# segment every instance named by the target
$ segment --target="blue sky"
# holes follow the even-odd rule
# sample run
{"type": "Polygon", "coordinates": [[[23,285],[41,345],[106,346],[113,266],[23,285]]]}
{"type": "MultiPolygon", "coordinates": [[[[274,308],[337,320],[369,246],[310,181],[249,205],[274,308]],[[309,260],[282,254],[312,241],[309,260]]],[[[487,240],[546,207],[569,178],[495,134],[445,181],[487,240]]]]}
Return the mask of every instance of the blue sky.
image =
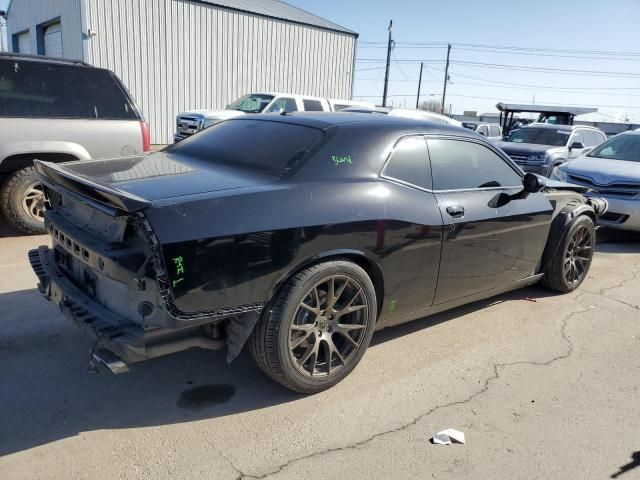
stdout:
{"type": "MultiPolygon", "coordinates": [[[[537,104],[573,104],[583,106],[598,106],[601,120],[626,116],[640,123],[640,46],[637,35],[637,24],[640,19],[640,0],[618,0],[612,3],[593,0],[487,0],[483,1],[459,0],[435,1],[431,0],[383,1],[359,0],[287,0],[292,4],[360,33],[353,95],[380,104],[383,89],[385,45],[363,42],[386,42],[388,21],[394,20],[393,38],[397,41],[390,76],[389,99],[397,106],[414,106],[420,60],[426,60],[422,86],[424,98],[431,94],[440,99],[446,48],[443,44],[417,48],[409,43],[453,44],[447,102],[456,114],[468,109],[480,112],[494,111],[497,100],[530,103],[534,97],[537,104]],[[543,50],[504,50],[485,47],[466,46],[461,44],[534,48],[543,50]],[[558,72],[552,69],[595,71],[600,74],[558,72]],[[547,49],[588,51],[593,53],[554,52],[547,49]],[[626,55],[601,55],[601,51],[626,53],[626,55]],[[462,64],[457,62],[489,63],[495,66],[462,64]],[[514,70],[512,66],[529,67],[526,71],[514,70]]],[[[9,0],[0,0],[0,9],[5,8],[9,0]]]]}
{"type": "MultiPolygon", "coordinates": [[[[637,24],[640,19],[640,0],[618,0],[612,3],[593,0],[477,1],[459,0],[437,1],[429,0],[389,1],[353,0],[349,1],[315,0],[288,0],[293,4],[360,33],[357,58],[384,60],[386,53],[385,45],[367,45],[362,42],[386,42],[388,21],[394,19],[393,36],[397,43],[391,68],[389,93],[395,105],[415,106],[420,59],[429,60],[425,65],[429,67],[423,75],[422,92],[441,98],[446,47],[413,48],[405,43],[453,43],[451,58],[452,62],[471,62],[540,68],[624,73],[614,76],[586,74],[578,75],[554,71],[524,71],[466,64],[451,64],[450,69],[451,82],[448,87],[447,104],[452,103],[453,114],[472,109],[481,112],[495,111],[496,99],[531,103],[535,94],[535,104],[574,104],[586,106],[607,105],[611,107],[599,107],[602,119],[627,115],[640,123],[640,46],[637,35],[637,24]],[[636,55],[610,55],[520,50],[518,54],[494,50],[489,52],[455,44],[466,44],[567,50],[631,52],[636,55]],[[598,57],[594,58],[567,58],[572,56],[598,57]],[[547,56],[529,55],[541,52],[547,56]]],[[[384,63],[367,62],[356,63],[354,94],[380,103],[383,86],[384,63]]]]}

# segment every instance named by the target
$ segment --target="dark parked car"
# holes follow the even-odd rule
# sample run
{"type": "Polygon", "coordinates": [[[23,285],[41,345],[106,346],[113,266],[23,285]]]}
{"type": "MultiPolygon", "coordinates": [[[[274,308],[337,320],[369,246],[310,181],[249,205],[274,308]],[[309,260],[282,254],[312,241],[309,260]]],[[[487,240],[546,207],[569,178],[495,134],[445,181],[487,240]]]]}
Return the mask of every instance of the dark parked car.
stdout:
{"type": "Polygon", "coordinates": [[[585,198],[568,185],[525,174],[497,148],[474,132],[442,124],[367,114],[329,114],[259,115],[228,120],[147,157],[57,164],[36,162],[49,201],[45,219],[54,248],[41,247],[28,253],[43,293],[78,324],[93,332],[101,346],[93,355],[114,371],[125,371],[128,364],[193,347],[216,349],[227,346],[227,361],[234,359],[246,341],[258,365],[275,380],[294,390],[310,393],[326,389],[343,379],[361,360],[374,331],[538,282],[563,293],[576,289],[587,275],[594,248],[594,223],[605,202],[585,198]]]}

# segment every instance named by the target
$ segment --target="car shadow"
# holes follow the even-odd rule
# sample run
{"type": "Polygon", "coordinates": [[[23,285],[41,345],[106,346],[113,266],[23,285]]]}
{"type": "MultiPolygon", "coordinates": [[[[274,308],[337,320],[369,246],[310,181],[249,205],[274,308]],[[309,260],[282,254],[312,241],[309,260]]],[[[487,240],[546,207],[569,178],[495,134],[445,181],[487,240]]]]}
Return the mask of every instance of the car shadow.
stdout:
{"type": "MultiPolygon", "coordinates": [[[[90,373],[88,366],[93,341],[64,318],[52,304],[44,301],[36,289],[0,294],[3,328],[0,334],[0,357],[2,361],[0,372],[0,457],[94,430],[144,427],[179,423],[239,414],[298,400],[304,397],[276,384],[259,370],[245,350],[230,366],[224,362],[225,351],[214,352],[195,349],[131,366],[130,373],[123,375],[114,375],[101,368],[99,374],[90,373]]],[[[374,336],[371,348],[404,335],[427,328],[498,302],[516,301],[539,298],[550,293],[534,286],[378,332],[374,336]]]]}
{"type": "Polygon", "coordinates": [[[8,222],[2,213],[0,213],[0,238],[25,236],[25,234],[14,227],[8,222]]]}
{"type": "Polygon", "coordinates": [[[601,228],[597,230],[596,247],[596,251],[606,253],[636,253],[640,252],[640,232],[619,230],[607,228],[601,228]]]}

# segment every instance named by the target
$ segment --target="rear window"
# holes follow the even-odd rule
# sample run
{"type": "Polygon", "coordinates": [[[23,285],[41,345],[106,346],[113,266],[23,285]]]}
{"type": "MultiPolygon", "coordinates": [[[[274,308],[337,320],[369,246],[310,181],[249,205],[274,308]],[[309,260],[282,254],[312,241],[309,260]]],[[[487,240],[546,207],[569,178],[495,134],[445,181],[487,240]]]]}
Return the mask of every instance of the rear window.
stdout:
{"type": "Polygon", "coordinates": [[[55,118],[86,119],[119,119],[123,120],[138,119],[138,114],[131,104],[127,96],[109,71],[79,66],[52,64],[24,61],[0,60],[0,117],[55,118]]]}
{"type": "Polygon", "coordinates": [[[324,109],[321,102],[316,100],[304,99],[303,100],[304,111],[324,111],[324,109]]]}
{"type": "Polygon", "coordinates": [[[250,170],[276,176],[282,176],[299,168],[303,165],[309,153],[323,137],[323,131],[314,128],[271,121],[235,119],[221,122],[188,139],[173,145],[166,150],[174,154],[188,156],[197,160],[250,170]]]}

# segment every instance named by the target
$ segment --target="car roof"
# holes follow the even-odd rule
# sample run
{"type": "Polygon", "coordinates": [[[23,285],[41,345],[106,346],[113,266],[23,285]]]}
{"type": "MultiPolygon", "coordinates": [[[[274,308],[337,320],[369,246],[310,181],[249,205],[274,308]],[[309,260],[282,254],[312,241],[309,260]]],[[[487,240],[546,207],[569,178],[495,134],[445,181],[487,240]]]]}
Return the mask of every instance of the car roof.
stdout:
{"type": "Polygon", "coordinates": [[[277,92],[262,91],[258,92],[250,92],[245,95],[268,95],[276,97],[287,97],[297,99],[308,99],[322,101],[326,100],[325,98],[308,95],[297,94],[282,92],[277,92]]]}
{"type": "Polygon", "coordinates": [[[366,113],[359,113],[339,111],[337,112],[300,112],[288,113],[283,115],[272,113],[235,117],[226,121],[245,121],[256,120],[280,122],[326,130],[331,127],[353,124],[374,126],[399,131],[417,130],[421,133],[432,133],[448,134],[477,138],[477,134],[461,127],[427,120],[402,117],[395,117],[384,115],[373,115],[366,113]]]}
{"type": "Polygon", "coordinates": [[[582,129],[588,129],[600,132],[603,132],[596,127],[585,125],[560,125],[545,123],[539,123],[535,122],[522,127],[522,129],[539,128],[544,128],[557,130],[572,131],[579,128],[582,129]]]}
{"type": "Polygon", "coordinates": [[[84,67],[97,68],[82,61],[55,57],[50,57],[39,55],[34,55],[21,53],[7,52],[0,52],[0,60],[12,60],[29,61],[43,63],[51,63],[82,66],[84,67]]]}

